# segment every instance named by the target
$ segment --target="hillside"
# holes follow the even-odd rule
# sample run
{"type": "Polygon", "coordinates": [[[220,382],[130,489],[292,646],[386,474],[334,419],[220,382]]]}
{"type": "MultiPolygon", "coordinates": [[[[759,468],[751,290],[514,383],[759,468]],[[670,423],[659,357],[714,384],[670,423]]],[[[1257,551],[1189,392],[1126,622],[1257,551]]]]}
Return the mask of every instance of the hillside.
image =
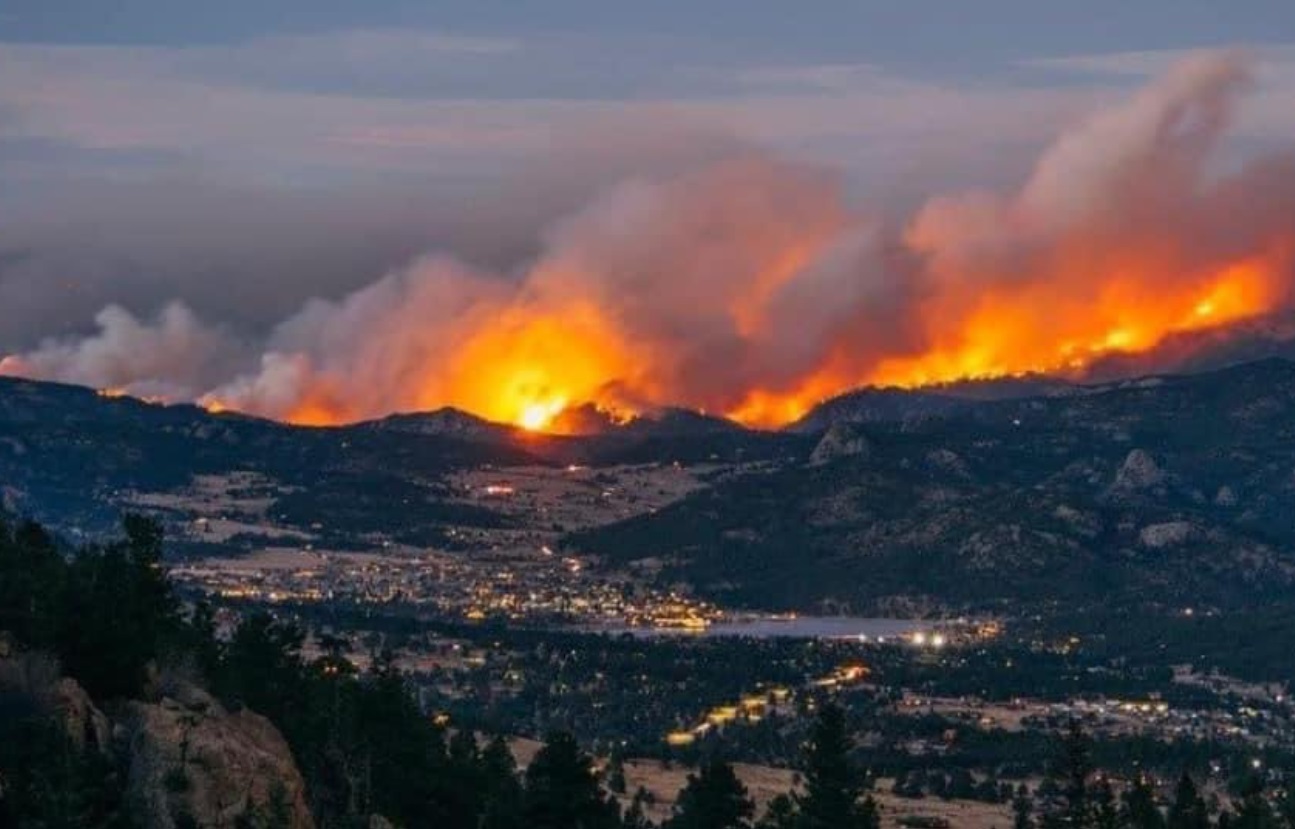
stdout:
{"type": "Polygon", "coordinates": [[[663,582],[685,582],[720,600],[762,607],[865,609],[881,606],[992,605],[1001,602],[1147,602],[1167,605],[1242,604],[1263,596],[1291,596],[1295,591],[1295,363],[1267,360],[1200,375],[1155,378],[1071,389],[1067,394],[961,405],[943,414],[834,426],[821,441],[834,451],[816,453],[815,460],[723,482],[656,513],[568,537],[569,547],[656,574],[663,582]]]}
{"type": "Polygon", "coordinates": [[[673,410],[579,437],[537,435],[451,410],[393,416],[379,421],[329,428],[298,427],[234,414],[213,414],[195,406],[151,404],[128,397],[110,397],[76,386],[0,378],[0,508],[42,521],[74,539],[99,537],[113,529],[124,510],[145,510],[163,519],[172,528],[176,551],[195,552],[219,542],[222,552],[251,548],[288,535],[337,548],[371,548],[386,541],[417,546],[444,546],[457,528],[497,528],[526,524],[526,518],[509,517],[463,492],[454,476],[468,470],[549,467],[555,474],[570,463],[598,466],[668,462],[721,464],[795,457],[804,448],[804,437],[750,431],[728,422],[673,410]],[[184,531],[199,519],[219,519],[223,530],[193,539],[184,531]]]}
{"type": "Polygon", "coordinates": [[[436,434],[416,434],[358,427],[335,429],[298,428],[238,415],[214,415],[194,406],[159,406],[128,398],[108,398],[79,387],[0,378],[0,479],[5,507],[75,535],[98,535],[114,528],[123,504],[139,493],[166,493],[189,484],[196,476],[241,473],[256,484],[240,494],[249,498],[269,497],[292,524],[310,525],[325,516],[336,519],[340,510],[353,515],[355,532],[385,521],[394,508],[411,501],[425,503],[429,509],[400,521],[410,537],[428,536],[437,524],[436,506],[445,498],[440,478],[451,470],[491,464],[521,464],[538,462],[525,448],[506,442],[478,442],[436,434]]]}
{"type": "Polygon", "coordinates": [[[1269,359],[1207,373],[1082,386],[1032,382],[926,392],[865,390],[828,402],[787,433],[753,432],[721,420],[675,411],[576,437],[534,435],[447,410],[337,428],[304,428],[184,406],[160,406],[74,387],[12,380],[0,382],[0,507],[43,520],[75,539],[110,530],[122,509],[146,509],[170,524],[180,553],[253,550],[284,543],[369,550],[386,543],[460,550],[465,528],[489,546],[503,533],[528,546],[528,532],[556,529],[550,508],[569,512],[580,505],[563,470],[576,463],[609,470],[694,463],[698,482],[677,499],[633,488],[664,486],[658,475],[624,476],[623,506],[567,519],[566,548],[668,585],[685,583],[722,602],[765,608],[886,610],[1048,601],[1226,605],[1291,595],[1295,574],[1295,363],[1269,359]],[[502,501],[466,491],[496,477],[555,481],[552,496],[502,501]]]}

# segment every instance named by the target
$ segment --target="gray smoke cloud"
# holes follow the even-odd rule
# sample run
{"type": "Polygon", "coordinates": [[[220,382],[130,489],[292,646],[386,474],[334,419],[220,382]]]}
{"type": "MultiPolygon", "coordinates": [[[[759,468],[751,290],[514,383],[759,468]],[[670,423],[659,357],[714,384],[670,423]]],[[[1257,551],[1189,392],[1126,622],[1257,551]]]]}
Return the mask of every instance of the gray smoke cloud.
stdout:
{"type": "MultiPolygon", "coordinates": [[[[678,404],[737,414],[761,424],[792,420],[812,401],[864,382],[922,382],[1043,369],[1082,371],[1120,351],[1153,349],[1168,337],[1289,308],[1295,247],[1295,166],[1289,155],[1268,155],[1235,169],[1221,162],[1235,103],[1250,85],[1246,60],[1229,52],[1191,58],[1135,95],[1064,132],[1040,157],[1016,191],[937,195],[899,224],[851,201],[839,173],[767,155],[726,140],[686,135],[650,153],[624,133],[576,145],[549,167],[480,195],[439,221],[434,210],[391,211],[357,220],[352,213],[300,223],[300,244],[320,260],[320,272],[302,274],[321,296],[287,312],[301,285],[281,281],[282,295],[256,293],[256,313],[241,313],[238,282],[212,281],[208,324],[180,304],[142,321],[119,309],[104,310],[89,338],[53,338],[7,359],[0,371],[140,391],[164,389],[271,416],[315,420],[351,420],[451,404],[496,417],[524,418],[528,402],[567,406],[592,399],[637,408],[678,404]],[[377,241],[361,254],[338,240],[368,233],[377,241]],[[455,238],[440,245],[428,226],[455,238]]],[[[247,250],[264,238],[255,228],[233,223],[247,250]]]]}

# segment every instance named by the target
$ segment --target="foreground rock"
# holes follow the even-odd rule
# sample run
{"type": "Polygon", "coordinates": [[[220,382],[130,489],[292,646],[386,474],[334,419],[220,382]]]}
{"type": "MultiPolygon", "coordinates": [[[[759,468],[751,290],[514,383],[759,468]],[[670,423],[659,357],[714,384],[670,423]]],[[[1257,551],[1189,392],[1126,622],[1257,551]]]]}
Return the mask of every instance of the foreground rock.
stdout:
{"type": "Polygon", "coordinates": [[[314,826],[305,799],[305,786],[285,739],[267,719],[247,710],[229,714],[215,699],[195,688],[187,687],[173,697],[164,697],[158,704],[131,703],[126,720],[129,745],[128,787],[133,810],[141,824],[162,829],[186,826],[230,826],[260,819],[294,828],[314,826]]]}
{"type": "Polygon", "coordinates": [[[20,650],[0,631],[0,693],[15,710],[53,719],[67,735],[70,745],[83,752],[99,753],[124,772],[131,823],[146,829],[177,829],[184,827],[278,826],[309,829],[314,825],[306,803],[304,782],[285,739],[269,720],[248,710],[230,713],[206,692],[188,683],[175,683],[158,702],[133,701],[100,709],[77,681],[61,675],[57,661],[47,654],[20,650]]]}

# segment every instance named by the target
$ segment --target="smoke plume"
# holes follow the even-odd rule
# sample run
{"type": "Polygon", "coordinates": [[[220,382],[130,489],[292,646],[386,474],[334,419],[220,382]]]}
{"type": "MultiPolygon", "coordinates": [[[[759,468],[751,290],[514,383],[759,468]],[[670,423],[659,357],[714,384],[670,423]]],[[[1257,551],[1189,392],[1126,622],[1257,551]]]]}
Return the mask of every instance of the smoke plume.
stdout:
{"type": "Polygon", "coordinates": [[[865,383],[911,385],[1034,371],[1080,373],[1123,354],[1145,354],[1197,332],[1212,332],[1290,309],[1295,251],[1295,162],[1290,155],[1255,158],[1237,169],[1223,154],[1235,102],[1251,83],[1244,59],[1234,54],[1208,54],[1189,60],[1129,99],[1058,136],[1017,191],[937,195],[899,225],[851,202],[832,171],[732,146],[678,172],[622,177],[546,227],[535,254],[517,268],[480,267],[443,254],[428,254],[337,300],[314,299],[276,325],[250,358],[245,344],[177,305],[144,322],[113,306],[100,313],[98,335],[79,341],[55,340],[0,364],[4,372],[177,396],[303,423],[334,423],[447,405],[530,427],[546,427],[564,410],[588,402],[627,414],[667,405],[689,405],[763,426],[790,422],[822,398],[865,383]]]}

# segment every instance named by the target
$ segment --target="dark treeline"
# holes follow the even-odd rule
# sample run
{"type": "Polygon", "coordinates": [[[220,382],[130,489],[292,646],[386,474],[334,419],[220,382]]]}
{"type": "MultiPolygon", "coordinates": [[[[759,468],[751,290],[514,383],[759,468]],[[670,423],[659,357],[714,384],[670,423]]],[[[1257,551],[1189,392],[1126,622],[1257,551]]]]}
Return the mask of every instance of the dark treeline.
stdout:
{"type": "Polygon", "coordinates": [[[1139,774],[1127,780],[1115,780],[1094,764],[1091,740],[1073,721],[1060,741],[1048,775],[1032,795],[1022,784],[1013,799],[1014,829],[1232,829],[1295,829],[1295,779],[1288,771],[1283,791],[1266,786],[1267,777],[1256,773],[1248,777],[1228,806],[1221,803],[1216,795],[1208,795],[1186,772],[1180,776],[1167,802],[1161,802],[1149,777],[1139,774]]]}
{"type": "MultiPolygon", "coordinates": [[[[421,711],[389,653],[378,654],[370,670],[360,674],[346,658],[341,640],[323,639],[323,654],[309,661],[302,656],[303,630],[263,612],[248,613],[228,638],[216,637],[215,613],[202,602],[186,612],[171,589],[161,565],[162,535],[158,525],[130,516],[120,540],[67,553],[37,525],[0,522],[0,629],[28,654],[46,653],[108,711],[124,700],[154,697],[167,674],[182,674],[204,685],[232,710],[244,706],[271,719],[286,737],[305,780],[311,812],[322,827],[367,826],[372,815],[381,815],[401,826],[477,829],[647,829],[644,792],[623,809],[609,789],[617,788],[613,773],[606,786],[592,759],[569,733],[554,731],[521,775],[503,738],[481,741],[469,730],[446,731],[421,711]]],[[[111,759],[75,746],[52,713],[20,689],[0,688],[0,826],[132,826],[124,790],[126,758],[111,759]]],[[[865,777],[850,759],[851,740],[843,712],[824,707],[806,745],[803,791],[778,799],[759,824],[770,829],[873,829],[878,811],[864,790],[865,777]]],[[[753,827],[754,803],[727,763],[711,758],[690,778],[667,827],[753,827]]],[[[274,826],[284,821],[271,810],[249,825],[274,826]]]]}

